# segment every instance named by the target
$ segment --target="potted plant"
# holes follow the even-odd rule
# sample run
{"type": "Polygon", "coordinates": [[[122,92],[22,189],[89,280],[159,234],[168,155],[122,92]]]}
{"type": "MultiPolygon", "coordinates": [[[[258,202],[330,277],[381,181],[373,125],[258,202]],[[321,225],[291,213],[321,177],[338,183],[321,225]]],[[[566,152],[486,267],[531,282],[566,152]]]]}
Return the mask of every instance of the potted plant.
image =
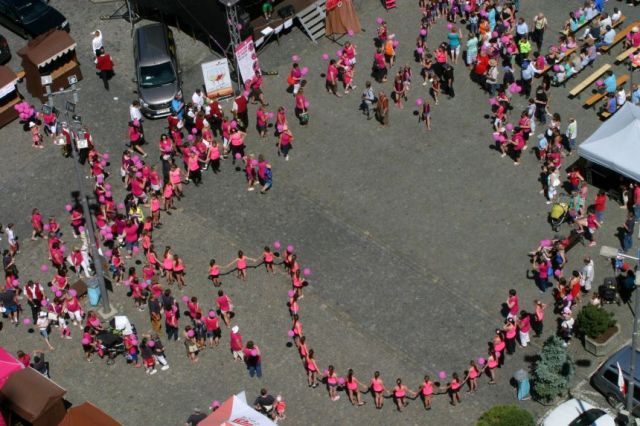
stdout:
{"type": "Polygon", "coordinates": [[[580,311],[577,317],[577,326],[584,339],[584,345],[586,350],[596,356],[605,356],[607,353],[607,343],[620,333],[619,328],[616,323],[613,313],[601,307],[592,305],[586,305],[580,311]]]}
{"type": "Polygon", "coordinates": [[[497,405],[482,414],[477,423],[476,426],[535,426],[534,416],[531,413],[524,409],[514,405],[497,405]]]}
{"type": "Polygon", "coordinates": [[[549,404],[554,402],[558,397],[567,395],[571,379],[575,370],[575,365],[561,339],[556,336],[550,336],[544,343],[538,359],[533,370],[533,396],[539,402],[543,404],[549,404]]]}

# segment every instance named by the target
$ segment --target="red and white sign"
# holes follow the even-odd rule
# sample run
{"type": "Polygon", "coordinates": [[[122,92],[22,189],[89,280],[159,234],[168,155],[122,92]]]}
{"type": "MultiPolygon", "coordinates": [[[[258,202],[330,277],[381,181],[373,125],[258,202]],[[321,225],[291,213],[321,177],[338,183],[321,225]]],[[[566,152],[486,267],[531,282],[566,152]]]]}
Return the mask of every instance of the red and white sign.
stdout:
{"type": "Polygon", "coordinates": [[[235,50],[235,54],[241,78],[243,83],[252,80],[260,69],[257,54],[252,36],[249,37],[237,45],[235,50]]]}
{"type": "Polygon", "coordinates": [[[223,403],[222,406],[199,423],[199,426],[272,426],[277,425],[272,420],[257,411],[238,396],[234,395],[223,403]]]}

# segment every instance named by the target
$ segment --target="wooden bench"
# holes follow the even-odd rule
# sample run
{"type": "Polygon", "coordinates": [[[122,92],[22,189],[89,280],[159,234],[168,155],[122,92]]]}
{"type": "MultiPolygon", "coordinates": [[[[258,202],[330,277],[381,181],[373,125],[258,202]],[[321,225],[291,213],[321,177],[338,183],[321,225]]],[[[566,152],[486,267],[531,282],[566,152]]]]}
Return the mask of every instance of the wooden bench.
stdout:
{"type": "Polygon", "coordinates": [[[567,36],[571,34],[576,34],[580,31],[582,30],[593,22],[593,20],[600,16],[599,14],[595,14],[590,20],[586,20],[581,24],[579,25],[575,31],[560,30],[559,33],[564,35],[567,36]]]}
{"type": "Polygon", "coordinates": [[[574,48],[567,50],[561,58],[554,64],[547,64],[540,72],[535,74],[536,78],[542,76],[548,72],[554,65],[561,64],[572,54],[577,51],[577,47],[574,47],[574,48]]]}
{"type": "Polygon", "coordinates": [[[584,90],[594,82],[607,71],[611,68],[611,64],[604,64],[587,78],[577,85],[570,91],[569,96],[571,98],[578,96],[584,90]]]}
{"type": "Polygon", "coordinates": [[[608,45],[601,46],[599,50],[605,53],[610,54],[611,49],[616,45],[626,38],[626,35],[631,32],[631,29],[639,23],[636,21],[617,33],[612,43],[608,45]]]}
{"type": "Polygon", "coordinates": [[[617,56],[615,62],[618,63],[624,62],[627,59],[633,54],[640,49],[640,46],[636,47],[632,47],[625,50],[617,56]]]}
{"type": "MultiPolygon", "coordinates": [[[[594,94],[585,101],[584,106],[586,108],[594,107],[600,101],[606,96],[606,92],[599,92],[594,94]]],[[[625,75],[618,77],[616,81],[616,87],[622,86],[629,80],[630,76],[626,73],[625,75]]]]}

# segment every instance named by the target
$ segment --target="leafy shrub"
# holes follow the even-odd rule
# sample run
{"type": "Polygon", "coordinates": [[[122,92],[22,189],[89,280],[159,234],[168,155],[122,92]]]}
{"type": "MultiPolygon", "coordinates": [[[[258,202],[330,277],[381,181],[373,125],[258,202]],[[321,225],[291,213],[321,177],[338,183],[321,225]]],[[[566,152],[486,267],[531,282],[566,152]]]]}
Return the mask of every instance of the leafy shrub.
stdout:
{"type": "Polygon", "coordinates": [[[533,396],[537,399],[544,402],[549,402],[558,396],[566,394],[575,369],[574,363],[563,344],[562,340],[556,336],[551,336],[544,343],[539,359],[534,368],[533,373],[533,396]]]}
{"type": "Polygon", "coordinates": [[[534,418],[531,413],[515,405],[497,405],[482,414],[477,423],[477,426],[535,426],[534,418]]]}
{"type": "Polygon", "coordinates": [[[604,308],[592,305],[585,305],[580,311],[577,317],[577,324],[581,332],[591,338],[596,338],[602,334],[611,327],[613,327],[616,323],[613,313],[604,309],[604,308]]]}

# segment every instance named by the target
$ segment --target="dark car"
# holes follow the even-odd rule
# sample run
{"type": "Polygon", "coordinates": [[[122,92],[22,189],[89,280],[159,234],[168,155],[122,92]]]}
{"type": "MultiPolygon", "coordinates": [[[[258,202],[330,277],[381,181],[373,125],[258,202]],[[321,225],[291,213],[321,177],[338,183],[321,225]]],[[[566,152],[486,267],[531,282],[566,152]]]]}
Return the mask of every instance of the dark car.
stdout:
{"type": "Polygon", "coordinates": [[[11,52],[8,43],[6,39],[3,35],[0,35],[0,64],[3,65],[9,62],[11,58],[11,52]]]}
{"type": "Polygon", "coordinates": [[[154,118],[164,117],[170,115],[170,105],[176,94],[181,92],[181,75],[173,33],[165,24],[155,23],[136,28],[134,35],[134,61],[136,77],[134,79],[137,85],[137,91],[143,112],[147,117],[154,118]]]}
{"type": "Polygon", "coordinates": [[[32,38],[44,33],[52,29],[63,29],[69,32],[69,24],[65,17],[57,10],[41,0],[0,0],[0,24],[1,24],[24,38],[32,38]]]}

